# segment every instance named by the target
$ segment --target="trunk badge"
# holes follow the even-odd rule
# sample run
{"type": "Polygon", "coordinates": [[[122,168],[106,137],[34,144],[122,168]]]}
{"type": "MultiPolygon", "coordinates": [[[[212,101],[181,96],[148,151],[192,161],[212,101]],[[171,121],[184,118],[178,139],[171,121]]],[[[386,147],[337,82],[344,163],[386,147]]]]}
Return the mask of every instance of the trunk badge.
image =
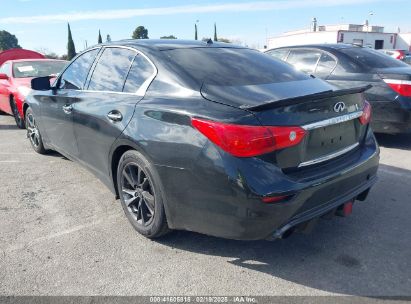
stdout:
{"type": "Polygon", "coordinates": [[[334,111],[338,113],[341,112],[343,112],[345,110],[346,106],[344,102],[337,102],[334,106],[334,111]]]}

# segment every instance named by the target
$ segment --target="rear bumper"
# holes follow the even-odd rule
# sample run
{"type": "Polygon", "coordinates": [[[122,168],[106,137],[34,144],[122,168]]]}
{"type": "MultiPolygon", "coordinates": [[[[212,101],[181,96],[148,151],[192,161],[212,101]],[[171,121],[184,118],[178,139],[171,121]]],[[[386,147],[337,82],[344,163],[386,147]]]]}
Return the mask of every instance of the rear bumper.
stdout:
{"type": "Polygon", "coordinates": [[[372,123],[371,123],[373,130],[377,133],[390,133],[388,134],[405,133],[411,131],[411,109],[404,108],[399,102],[395,101],[379,101],[375,102],[371,102],[373,111],[372,116],[372,123]]]}
{"type": "Polygon", "coordinates": [[[351,200],[363,197],[375,182],[379,161],[379,150],[373,135],[369,132],[366,141],[355,151],[337,161],[321,165],[312,171],[319,171],[315,173],[307,171],[302,176],[285,174],[278,167],[254,158],[243,159],[221,156],[211,144],[205,148],[203,156],[193,164],[194,169],[186,170],[181,168],[157,167],[163,182],[167,217],[170,228],[188,230],[225,238],[244,240],[266,239],[280,236],[287,230],[300,223],[321,215],[351,200]],[[285,202],[266,204],[261,201],[261,197],[272,194],[294,194],[293,198],[285,202]]]}
{"type": "Polygon", "coordinates": [[[300,224],[304,223],[328,213],[333,210],[334,210],[348,201],[357,199],[357,198],[361,197],[361,200],[365,200],[371,187],[376,183],[378,177],[374,176],[367,182],[359,186],[351,191],[346,193],[323,205],[318,206],[318,207],[298,215],[295,217],[289,220],[286,224],[275,230],[273,234],[268,239],[276,239],[281,238],[288,231],[294,228],[300,224]]]}

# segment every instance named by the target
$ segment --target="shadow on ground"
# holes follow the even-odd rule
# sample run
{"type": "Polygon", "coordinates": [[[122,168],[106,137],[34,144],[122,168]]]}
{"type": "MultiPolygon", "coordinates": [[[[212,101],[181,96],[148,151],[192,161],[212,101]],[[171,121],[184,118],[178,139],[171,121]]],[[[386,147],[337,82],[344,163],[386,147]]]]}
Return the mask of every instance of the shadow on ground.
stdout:
{"type": "Polygon", "coordinates": [[[353,214],[347,218],[335,217],[329,220],[321,220],[310,235],[295,234],[287,239],[273,242],[263,241],[238,241],[221,239],[190,232],[178,231],[159,241],[164,245],[200,254],[222,257],[226,257],[228,262],[239,267],[260,272],[305,286],[329,292],[352,295],[373,296],[411,295],[411,281],[405,269],[410,269],[411,248],[409,222],[411,207],[408,200],[411,183],[411,172],[382,164],[385,173],[380,174],[380,180],[374,188],[366,201],[355,203],[353,214]],[[393,186],[388,192],[381,183],[388,179],[391,185],[403,185],[397,188],[393,186]],[[403,176],[408,176],[405,184],[403,176]],[[395,175],[386,173],[393,171],[395,175]]]}
{"type": "Polygon", "coordinates": [[[378,142],[380,146],[388,148],[394,148],[406,150],[411,150],[411,133],[406,133],[408,134],[399,134],[395,135],[387,134],[376,134],[376,137],[378,142]]]}

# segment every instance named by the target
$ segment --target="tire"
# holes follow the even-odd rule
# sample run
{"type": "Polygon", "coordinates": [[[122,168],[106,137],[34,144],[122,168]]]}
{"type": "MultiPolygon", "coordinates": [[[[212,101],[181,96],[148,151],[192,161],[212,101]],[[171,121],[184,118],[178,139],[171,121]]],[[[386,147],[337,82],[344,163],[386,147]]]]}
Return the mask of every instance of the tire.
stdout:
{"type": "Polygon", "coordinates": [[[38,129],[35,118],[34,117],[32,109],[30,107],[26,110],[25,121],[26,121],[25,125],[27,126],[27,136],[30,142],[32,147],[37,153],[42,154],[46,154],[47,150],[45,149],[43,144],[41,135],[39,130],[38,129]]]}
{"type": "Polygon", "coordinates": [[[136,231],[148,238],[152,239],[161,237],[170,231],[168,227],[163,201],[163,194],[161,191],[160,180],[156,171],[151,163],[140,153],[134,150],[131,150],[124,153],[120,159],[117,171],[117,184],[120,198],[123,209],[128,219],[136,231]]]}
{"type": "Polygon", "coordinates": [[[14,117],[17,127],[21,129],[25,129],[25,120],[21,117],[19,112],[18,111],[17,106],[13,97],[10,100],[10,106],[13,113],[13,117],[14,117]]]}

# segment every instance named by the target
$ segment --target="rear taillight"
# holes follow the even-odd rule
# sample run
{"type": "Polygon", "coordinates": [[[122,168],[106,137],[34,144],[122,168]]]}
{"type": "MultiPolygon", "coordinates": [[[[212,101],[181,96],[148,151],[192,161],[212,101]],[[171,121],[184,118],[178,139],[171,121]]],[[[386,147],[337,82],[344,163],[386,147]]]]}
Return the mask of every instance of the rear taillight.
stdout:
{"type": "Polygon", "coordinates": [[[272,196],[262,197],[261,200],[264,203],[269,204],[287,201],[294,196],[292,195],[285,195],[281,196],[272,196]]]}
{"type": "Polygon", "coordinates": [[[384,82],[388,84],[393,90],[402,96],[409,97],[411,97],[411,81],[403,80],[388,79],[384,79],[384,82]]]}
{"type": "Polygon", "coordinates": [[[361,124],[365,125],[369,123],[371,119],[371,106],[369,102],[368,101],[364,101],[364,105],[363,112],[359,119],[361,124]]]}
{"type": "Polygon", "coordinates": [[[225,151],[237,157],[251,157],[268,153],[277,150],[293,146],[301,142],[305,135],[305,130],[300,127],[292,126],[256,126],[229,124],[195,118],[192,118],[192,125],[211,141],[225,151]]]}

